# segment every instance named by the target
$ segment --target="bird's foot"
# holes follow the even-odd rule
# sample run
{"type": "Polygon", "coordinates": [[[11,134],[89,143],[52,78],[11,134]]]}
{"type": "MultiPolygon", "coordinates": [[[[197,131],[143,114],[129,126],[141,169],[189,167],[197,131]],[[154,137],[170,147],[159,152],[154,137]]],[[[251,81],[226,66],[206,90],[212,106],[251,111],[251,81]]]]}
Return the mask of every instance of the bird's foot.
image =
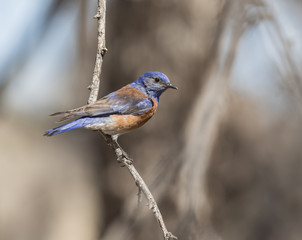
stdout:
{"type": "Polygon", "coordinates": [[[123,164],[120,166],[124,167],[126,165],[124,164],[132,165],[133,163],[133,159],[129,157],[129,155],[124,151],[120,148],[117,148],[115,151],[117,156],[119,157],[117,159],[118,163],[123,164]]]}

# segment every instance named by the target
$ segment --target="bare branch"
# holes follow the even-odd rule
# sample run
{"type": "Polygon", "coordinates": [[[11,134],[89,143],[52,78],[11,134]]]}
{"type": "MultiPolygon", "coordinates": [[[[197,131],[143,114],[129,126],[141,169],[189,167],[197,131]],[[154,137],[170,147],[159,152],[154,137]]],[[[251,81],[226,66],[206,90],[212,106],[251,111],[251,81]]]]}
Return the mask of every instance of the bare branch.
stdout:
{"type": "Polygon", "coordinates": [[[105,46],[105,27],[106,5],[106,0],[98,0],[98,3],[97,14],[93,17],[97,19],[98,25],[98,33],[97,38],[98,40],[96,57],[94,70],[93,72],[92,83],[88,88],[91,92],[88,100],[88,104],[93,103],[97,100],[99,89],[101,72],[103,60],[104,56],[108,50],[105,46]]]}
{"type": "Polygon", "coordinates": [[[104,137],[107,143],[114,151],[116,153],[117,157],[123,165],[127,167],[134,180],[136,184],[139,189],[139,202],[140,200],[140,196],[141,192],[144,194],[148,202],[148,205],[151,210],[156,218],[159,225],[163,233],[164,237],[165,240],[173,239],[177,239],[177,237],[172,234],[172,233],[168,231],[164,222],[162,215],[154,198],[146,184],[140,175],[137,171],[132,162],[132,161],[123,156],[121,159],[121,156],[122,150],[115,144],[112,138],[108,135],[102,134],[104,137]]]}

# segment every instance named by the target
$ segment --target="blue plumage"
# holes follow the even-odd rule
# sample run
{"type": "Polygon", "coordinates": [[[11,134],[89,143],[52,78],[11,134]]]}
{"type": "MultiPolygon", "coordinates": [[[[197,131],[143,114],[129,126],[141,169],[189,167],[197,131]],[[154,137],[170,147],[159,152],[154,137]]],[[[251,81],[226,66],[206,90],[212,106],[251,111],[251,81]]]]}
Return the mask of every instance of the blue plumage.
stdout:
{"type": "Polygon", "coordinates": [[[78,128],[80,128],[86,125],[86,121],[87,117],[86,118],[82,118],[78,119],[66,124],[49,130],[44,133],[44,136],[51,136],[56,135],[63,132],[78,128]]]}

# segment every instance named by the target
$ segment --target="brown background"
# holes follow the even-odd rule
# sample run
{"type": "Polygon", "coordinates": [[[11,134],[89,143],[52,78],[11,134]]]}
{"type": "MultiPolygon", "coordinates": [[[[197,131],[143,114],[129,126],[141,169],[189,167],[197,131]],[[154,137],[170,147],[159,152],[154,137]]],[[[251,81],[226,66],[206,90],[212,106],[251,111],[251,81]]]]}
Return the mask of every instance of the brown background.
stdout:
{"type": "MultiPolygon", "coordinates": [[[[104,95],[134,80],[144,72],[152,70],[163,71],[180,90],[168,91],[161,97],[158,111],[152,120],[139,130],[121,137],[119,142],[135,160],[135,165],[146,181],[157,200],[169,230],[181,239],[275,239],[301,239],[302,210],[301,165],[301,73],[299,69],[299,52],[294,52],[275,7],[281,2],[269,3],[259,0],[234,1],[204,0],[139,0],[135,1],[116,0],[108,2],[107,10],[106,39],[109,51],[104,61],[100,95],[104,95]],[[262,33],[269,36],[262,45],[268,46],[279,54],[276,62],[273,58],[267,66],[257,68],[256,47],[251,43],[241,47],[246,39],[257,39],[261,42],[262,33]],[[271,74],[263,73],[270,82],[269,86],[261,85],[259,92],[266,88],[267,94],[257,95],[258,90],[248,93],[236,88],[236,78],[246,87],[262,73],[264,68],[271,74]],[[257,70],[236,74],[241,68],[245,69],[249,66],[257,70]],[[243,51],[247,53],[239,63],[238,57],[243,51]],[[258,27],[265,30],[257,32],[258,27]]],[[[44,131],[55,126],[54,119],[46,116],[50,113],[83,105],[87,102],[89,93],[86,88],[91,80],[96,48],[96,22],[92,18],[96,11],[96,1],[51,1],[34,21],[40,23],[35,29],[32,25],[25,29],[14,56],[6,60],[6,68],[1,72],[0,151],[0,240],[76,239],[162,239],[161,232],[154,217],[144,203],[137,209],[136,187],[127,170],[116,163],[114,154],[110,151],[99,134],[83,130],[77,130],[50,138],[42,137],[44,131]],[[25,74],[25,70],[38,53],[40,57],[34,67],[25,74]],[[56,48],[57,40],[64,39],[63,47],[56,48]],[[73,22],[70,27],[59,31],[69,21],[73,22]]],[[[302,3],[298,1],[288,1],[286,11],[299,22],[298,13],[302,3]]],[[[297,43],[302,39],[291,39],[297,43]]],[[[25,14],[30,9],[24,8],[25,14]]]]}

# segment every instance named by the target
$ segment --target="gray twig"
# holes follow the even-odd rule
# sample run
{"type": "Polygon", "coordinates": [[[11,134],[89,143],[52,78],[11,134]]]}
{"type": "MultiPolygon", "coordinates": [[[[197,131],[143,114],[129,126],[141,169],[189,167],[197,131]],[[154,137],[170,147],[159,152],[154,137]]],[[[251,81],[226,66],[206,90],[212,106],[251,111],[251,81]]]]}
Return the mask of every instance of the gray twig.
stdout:
{"type": "Polygon", "coordinates": [[[177,239],[177,237],[167,230],[167,229],[160,211],[158,206],[154,198],[146,184],[140,175],[137,171],[133,164],[132,159],[128,159],[128,158],[124,156],[121,159],[119,153],[123,152],[122,151],[114,142],[114,141],[111,136],[102,133],[108,145],[113,149],[117,156],[117,157],[122,165],[127,167],[135,182],[139,190],[138,196],[140,197],[141,192],[144,194],[147,199],[149,208],[151,209],[153,213],[156,218],[159,225],[163,233],[164,237],[165,240],[173,239],[177,239]]]}
{"type": "MultiPolygon", "coordinates": [[[[128,158],[121,154],[122,150],[120,148],[114,141],[111,136],[105,134],[99,131],[103,136],[109,146],[113,149],[116,154],[117,158],[123,165],[127,167],[135,182],[138,188],[138,200],[140,204],[141,198],[141,192],[144,194],[148,201],[149,208],[150,208],[155,216],[162,231],[164,236],[164,240],[174,239],[178,239],[172,233],[168,231],[163,220],[161,213],[155,200],[149,189],[144,181],[133,165],[132,159],[128,158]]],[[[88,87],[91,92],[88,101],[89,104],[94,103],[97,99],[98,94],[99,90],[101,71],[104,56],[108,50],[105,46],[105,22],[106,4],[106,0],[98,0],[98,6],[97,13],[95,16],[98,22],[98,43],[96,57],[94,72],[93,73],[92,84],[88,87]]]]}
{"type": "Polygon", "coordinates": [[[98,0],[97,14],[93,17],[97,19],[98,25],[98,32],[97,39],[98,39],[96,56],[95,65],[93,73],[92,82],[88,89],[91,91],[90,94],[88,101],[89,104],[93,103],[97,100],[99,89],[101,72],[102,68],[103,59],[105,55],[108,50],[105,45],[105,27],[106,5],[106,0],[98,0]]]}

